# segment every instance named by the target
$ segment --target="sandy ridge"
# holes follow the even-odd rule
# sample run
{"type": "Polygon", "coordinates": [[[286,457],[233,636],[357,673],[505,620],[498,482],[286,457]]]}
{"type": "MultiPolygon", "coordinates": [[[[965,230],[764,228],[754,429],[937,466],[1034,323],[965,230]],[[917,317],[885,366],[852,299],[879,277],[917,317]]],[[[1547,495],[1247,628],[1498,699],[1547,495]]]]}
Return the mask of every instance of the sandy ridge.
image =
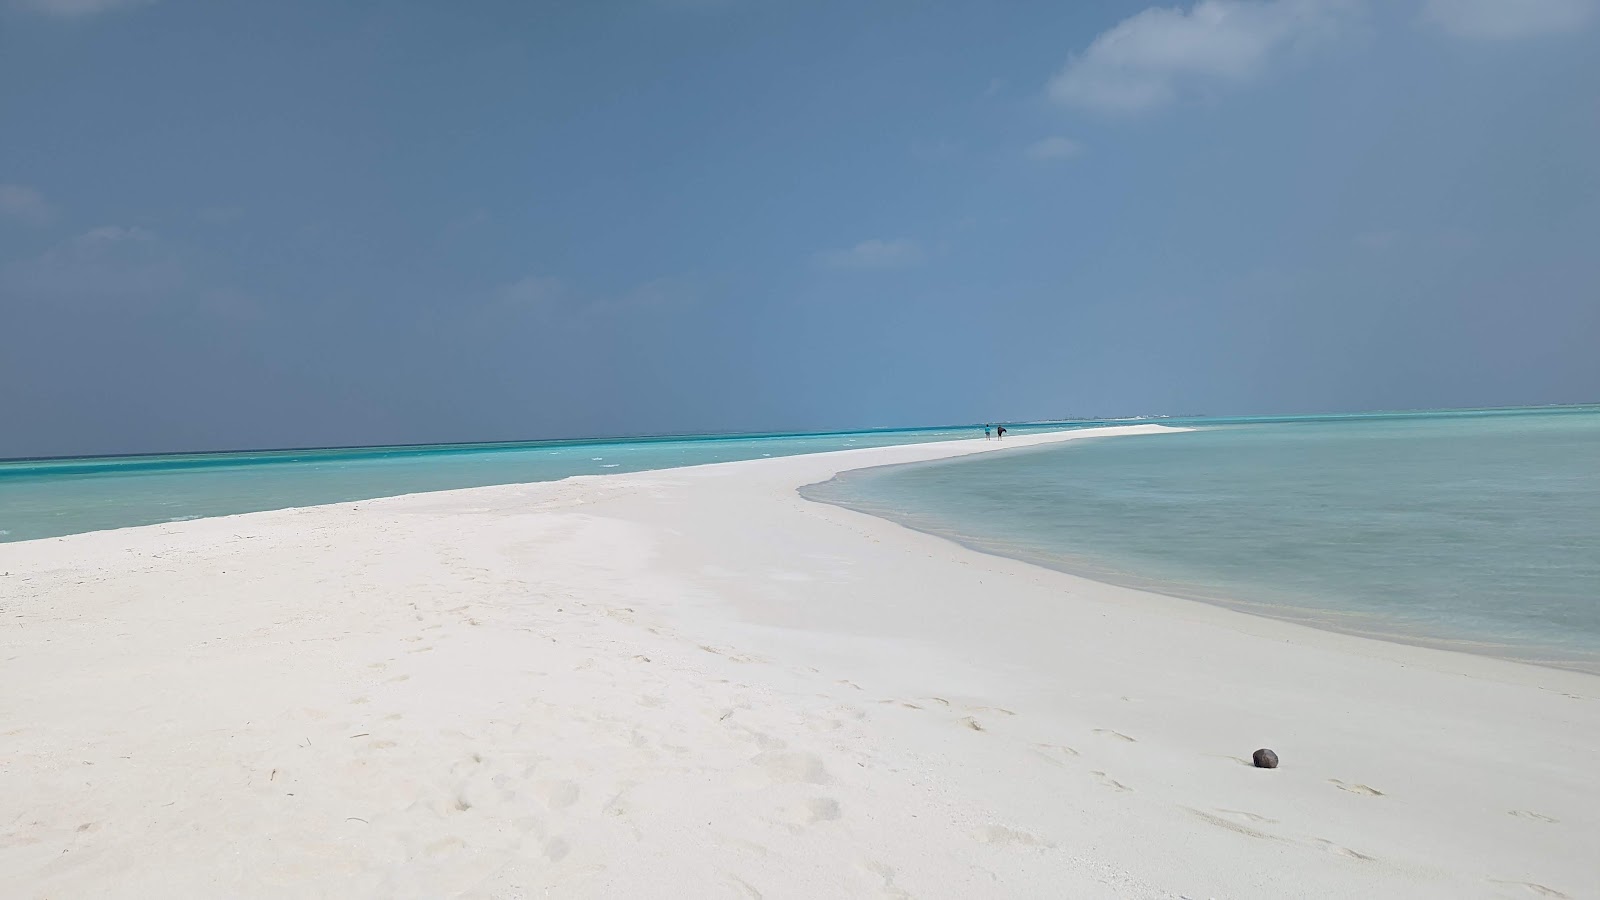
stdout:
{"type": "MultiPolygon", "coordinates": [[[[0,881],[33,897],[255,896],[1600,897],[1589,853],[1600,834],[1595,676],[1348,637],[1102,585],[979,553],[857,513],[804,501],[794,491],[845,469],[998,449],[968,440],[389,498],[0,545],[0,881]],[[1283,754],[1284,768],[1262,773],[1242,759],[1263,744],[1283,754]]],[[[1010,447],[1083,437],[1077,433],[1007,439],[1010,447]]]]}

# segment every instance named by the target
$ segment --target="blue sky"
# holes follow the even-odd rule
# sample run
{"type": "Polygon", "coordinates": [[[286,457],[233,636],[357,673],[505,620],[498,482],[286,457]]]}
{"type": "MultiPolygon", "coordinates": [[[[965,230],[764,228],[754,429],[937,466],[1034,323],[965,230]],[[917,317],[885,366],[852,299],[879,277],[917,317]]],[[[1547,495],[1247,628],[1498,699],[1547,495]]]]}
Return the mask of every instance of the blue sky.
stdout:
{"type": "Polygon", "coordinates": [[[1204,0],[1200,3],[719,0],[423,3],[190,0],[0,0],[0,456],[910,424],[1093,415],[1332,411],[1600,401],[1600,0],[1204,0]]]}

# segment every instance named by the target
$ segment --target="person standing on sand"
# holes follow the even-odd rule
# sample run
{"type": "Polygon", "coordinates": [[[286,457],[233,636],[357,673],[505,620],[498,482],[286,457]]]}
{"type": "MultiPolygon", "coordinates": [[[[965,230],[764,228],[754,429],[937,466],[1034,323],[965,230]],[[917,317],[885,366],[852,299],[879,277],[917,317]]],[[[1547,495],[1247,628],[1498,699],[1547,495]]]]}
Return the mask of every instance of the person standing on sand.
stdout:
{"type": "Polygon", "coordinates": [[[997,430],[997,439],[1003,439],[1003,437],[1006,432],[1006,428],[1002,425],[998,425],[996,428],[997,430]]]}
{"type": "Polygon", "coordinates": [[[984,431],[985,435],[985,439],[988,440],[991,438],[991,426],[985,424],[984,431]]]}

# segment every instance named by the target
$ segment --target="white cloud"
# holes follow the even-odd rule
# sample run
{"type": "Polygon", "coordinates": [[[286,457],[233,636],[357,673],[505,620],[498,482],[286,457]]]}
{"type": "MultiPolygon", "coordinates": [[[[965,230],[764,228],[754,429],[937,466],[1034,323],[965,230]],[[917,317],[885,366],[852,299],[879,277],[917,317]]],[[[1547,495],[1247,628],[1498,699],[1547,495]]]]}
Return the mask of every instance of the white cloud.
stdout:
{"type": "Polygon", "coordinates": [[[43,14],[65,19],[86,18],[102,13],[121,8],[129,8],[155,2],[155,0],[16,0],[19,6],[43,14]]]}
{"type": "Polygon", "coordinates": [[[528,276],[503,286],[496,291],[496,298],[502,306],[523,309],[547,309],[565,300],[569,294],[561,279],[545,276],[528,276]]]}
{"type": "Polygon", "coordinates": [[[1239,84],[1258,76],[1272,59],[1336,34],[1347,17],[1360,6],[1358,0],[1200,0],[1187,10],[1180,7],[1152,7],[1128,18],[1096,37],[1084,52],[1075,54],[1049,84],[1049,96],[1061,104],[1113,112],[1138,112],[1171,103],[1185,85],[1239,84]]]}
{"type": "Polygon", "coordinates": [[[1078,142],[1063,136],[1052,136],[1032,143],[1025,150],[1025,154],[1031,159],[1038,161],[1048,161],[1069,159],[1078,156],[1082,151],[1082,146],[1078,142]]]}
{"type": "Polygon", "coordinates": [[[111,301],[158,296],[175,292],[187,281],[187,273],[179,252],[160,241],[153,233],[137,227],[101,226],[59,243],[34,258],[13,263],[0,272],[0,281],[10,292],[40,300],[56,298],[111,301]]]}
{"type": "Polygon", "coordinates": [[[0,184],[0,218],[10,219],[27,225],[38,226],[48,224],[56,218],[56,210],[39,191],[27,186],[16,184],[0,184]]]}
{"type": "Polygon", "coordinates": [[[1587,26],[1596,14],[1597,0],[1425,0],[1422,16],[1423,22],[1459,37],[1484,40],[1511,39],[1575,31],[1587,26]]]}
{"type": "Polygon", "coordinates": [[[845,269],[888,269],[914,266],[924,260],[924,254],[919,242],[906,238],[884,240],[874,239],[863,241],[847,249],[825,251],[817,255],[818,263],[828,268],[845,269]]]}
{"type": "Polygon", "coordinates": [[[695,303],[701,292],[697,284],[685,277],[659,277],[640,284],[619,298],[602,300],[596,306],[603,312],[620,313],[681,308],[695,303]]]}
{"type": "Polygon", "coordinates": [[[680,277],[661,277],[639,284],[624,292],[608,294],[585,290],[553,276],[530,275],[492,290],[487,302],[478,308],[472,320],[478,328],[522,327],[535,323],[542,327],[559,327],[585,330],[606,321],[637,315],[658,314],[695,304],[701,293],[693,281],[680,277]]]}

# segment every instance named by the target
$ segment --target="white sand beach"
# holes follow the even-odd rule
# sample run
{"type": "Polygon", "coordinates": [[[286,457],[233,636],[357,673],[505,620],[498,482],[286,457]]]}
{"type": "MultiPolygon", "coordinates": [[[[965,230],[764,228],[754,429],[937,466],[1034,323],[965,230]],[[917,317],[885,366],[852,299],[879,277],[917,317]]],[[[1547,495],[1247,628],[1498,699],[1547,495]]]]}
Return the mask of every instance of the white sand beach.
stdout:
{"type": "Polygon", "coordinates": [[[1600,898],[1600,676],[1375,641],[1111,586],[981,553],[882,520],[803,499],[795,491],[846,469],[1161,429],[1151,425],[1015,438],[889,447],[293,509],[0,545],[0,893],[7,897],[551,897],[1600,898]],[[1278,751],[1281,768],[1256,770],[1247,759],[1258,746],[1278,751]]]}

